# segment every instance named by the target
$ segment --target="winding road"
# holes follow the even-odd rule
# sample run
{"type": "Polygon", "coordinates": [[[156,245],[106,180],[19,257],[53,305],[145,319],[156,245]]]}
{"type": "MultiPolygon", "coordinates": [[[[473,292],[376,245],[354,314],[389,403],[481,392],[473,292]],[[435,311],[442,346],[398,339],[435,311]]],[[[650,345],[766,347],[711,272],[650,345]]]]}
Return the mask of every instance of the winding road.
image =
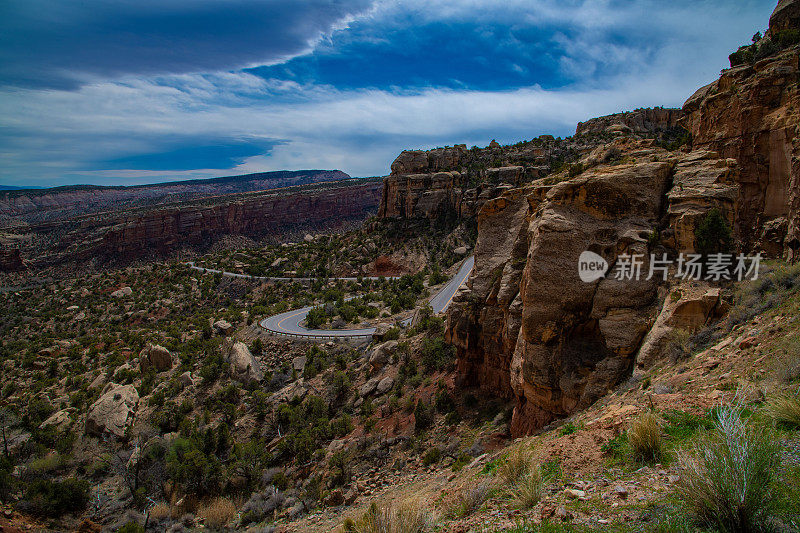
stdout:
{"type": "MultiPolygon", "coordinates": [[[[370,338],[377,328],[343,329],[334,330],[314,329],[308,329],[300,324],[306,317],[310,310],[317,306],[310,306],[276,315],[266,318],[259,323],[261,327],[274,334],[298,337],[326,339],[343,338],[370,338]]],[[[474,265],[474,255],[465,260],[457,273],[438,293],[431,297],[429,301],[434,313],[440,313],[447,309],[458,289],[464,282],[471,272],[474,265]]],[[[412,318],[408,318],[401,322],[405,325],[410,324],[412,318]]]]}
{"type": "MultiPolygon", "coordinates": [[[[308,329],[301,325],[310,310],[317,306],[310,306],[278,314],[264,319],[259,323],[262,328],[273,334],[314,339],[369,338],[374,334],[377,328],[343,329],[332,330],[316,329],[308,329]]],[[[464,283],[474,266],[474,255],[465,260],[456,274],[438,293],[428,300],[435,314],[447,309],[459,287],[464,283]]],[[[196,266],[194,262],[185,263],[193,270],[222,275],[227,277],[253,279],[267,281],[312,281],[319,278],[277,277],[257,276],[230,272],[196,266]]],[[[387,276],[385,277],[365,277],[359,278],[372,280],[389,279],[398,279],[400,276],[387,276]]],[[[356,277],[331,278],[346,281],[358,281],[356,277]]],[[[407,318],[401,322],[405,326],[410,324],[412,318],[407,318]]]]}

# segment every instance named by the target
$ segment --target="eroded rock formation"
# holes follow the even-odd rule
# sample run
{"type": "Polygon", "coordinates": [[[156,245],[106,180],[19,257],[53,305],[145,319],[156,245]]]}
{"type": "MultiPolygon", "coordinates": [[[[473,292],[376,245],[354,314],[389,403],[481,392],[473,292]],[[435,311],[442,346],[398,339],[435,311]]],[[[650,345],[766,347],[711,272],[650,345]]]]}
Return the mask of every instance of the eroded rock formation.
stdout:
{"type": "Polygon", "coordinates": [[[673,129],[678,126],[678,121],[682,116],[682,110],[671,108],[643,108],[632,111],[614,114],[591,119],[584,122],[579,122],[576,129],[576,135],[608,133],[631,133],[644,134],[673,129]]]}
{"type": "Polygon", "coordinates": [[[718,158],[713,152],[673,153],[640,142],[624,146],[629,163],[595,166],[573,178],[562,175],[563,181],[550,185],[543,180],[505,191],[502,195],[483,204],[478,215],[478,239],[475,252],[475,269],[466,288],[459,291],[449,312],[447,338],[457,347],[459,375],[465,384],[477,385],[501,397],[517,398],[511,429],[516,434],[526,434],[556,418],[588,406],[631,372],[636,355],[661,308],[658,289],[662,281],[660,275],[647,280],[653,232],[661,228],[673,251],[691,252],[694,246],[693,234],[685,229],[715,206],[731,216],[738,195],[736,162],[718,158]],[[586,284],[578,275],[578,257],[587,249],[605,258],[613,272],[622,258],[636,254],[643,256],[640,279],[616,279],[616,274],[586,284]]]}
{"type": "MultiPolygon", "coordinates": [[[[735,159],[740,167],[740,198],[737,227],[746,248],[760,249],[769,252],[786,251],[786,227],[790,238],[800,237],[800,164],[797,128],[800,123],[800,98],[798,94],[798,55],[800,47],[794,46],[776,55],[763,59],[752,65],[744,65],[724,71],[718,80],[700,89],[685,102],[683,109],[685,116],[683,123],[692,135],[694,148],[718,152],[722,157],[735,159]]],[[[796,13],[800,6],[796,0],[780,3],[770,21],[770,30],[783,29],[797,22],[796,13]]]]}

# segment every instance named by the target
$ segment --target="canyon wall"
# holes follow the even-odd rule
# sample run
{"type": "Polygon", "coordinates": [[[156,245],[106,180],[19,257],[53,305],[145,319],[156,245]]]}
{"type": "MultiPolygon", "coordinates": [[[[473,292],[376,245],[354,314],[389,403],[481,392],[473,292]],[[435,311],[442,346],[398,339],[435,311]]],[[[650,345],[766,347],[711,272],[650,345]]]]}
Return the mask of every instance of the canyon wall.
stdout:
{"type": "MultiPolygon", "coordinates": [[[[696,228],[714,207],[732,229],[740,251],[780,256],[800,244],[800,164],[798,156],[798,46],[794,44],[750,64],[724,71],[719,80],[695,92],[681,110],[659,110],[602,117],[578,125],[578,135],[602,138],[592,150],[580,150],[580,164],[505,190],[476,207],[478,233],[473,274],[456,296],[448,314],[446,337],[457,349],[460,382],[515,401],[511,432],[520,436],[591,404],[638,368],[646,369],[665,357],[668,341],[675,328],[693,331],[726,311],[718,283],[677,279],[674,264],[668,278],[647,278],[650,258],[696,252],[696,228]],[[580,280],[577,260],[584,251],[592,251],[607,261],[609,273],[636,254],[642,255],[641,278],[622,279],[610,274],[590,282],[580,280]],[[679,123],[691,134],[691,145],[670,152],[671,144],[637,139],[637,128],[674,128],[679,123]]],[[[777,25],[769,33],[796,27],[800,20],[800,1],[781,2],[771,20],[777,25]]]]}
{"type": "Polygon", "coordinates": [[[258,191],[349,179],[349,175],[337,170],[301,170],[297,171],[278,171],[226,177],[181,181],[135,186],[92,186],[82,185],[41,189],[31,189],[0,191],[0,228],[24,226],[30,224],[56,221],[97,212],[149,206],[207,197],[258,191]]]}
{"type": "Polygon", "coordinates": [[[662,280],[647,278],[650,252],[691,251],[693,239],[687,240],[682,227],[716,207],[731,218],[738,192],[736,163],[711,152],[671,153],[657,147],[616,143],[625,148],[630,163],[594,166],[577,176],[550,185],[541,180],[506,191],[499,197],[485,202],[479,211],[474,273],[455,298],[448,315],[447,340],[457,347],[460,383],[479,387],[496,396],[516,399],[511,431],[516,435],[528,433],[557,418],[589,405],[629,375],[641,345],[661,307],[657,292],[662,280]],[[610,276],[587,283],[579,278],[578,259],[583,251],[591,251],[606,259],[612,272],[622,256],[643,255],[642,278],[620,280],[610,276]],[[654,249],[651,235],[660,228],[665,241],[654,249]],[[681,184],[681,194],[667,195],[675,183],[681,184]]]}
{"type": "Polygon", "coordinates": [[[296,190],[253,193],[121,212],[103,216],[95,215],[31,227],[34,245],[22,250],[22,256],[33,267],[58,264],[65,261],[97,258],[101,260],[130,261],[138,258],[162,256],[183,248],[207,246],[228,235],[240,235],[253,238],[273,237],[278,238],[304,231],[333,231],[362,221],[375,213],[382,189],[381,180],[350,180],[343,182],[305,187],[296,190]]]}
{"type": "Polygon", "coordinates": [[[794,46],[772,57],[763,59],[755,64],[741,66],[724,71],[718,80],[700,89],[686,101],[683,107],[685,117],[682,122],[692,135],[694,148],[717,151],[721,156],[738,160],[740,167],[740,203],[738,207],[737,231],[747,249],[758,249],[777,256],[789,251],[785,245],[787,232],[790,239],[800,237],[800,185],[797,180],[800,175],[797,128],[800,123],[800,98],[798,94],[798,47],[794,46]]]}

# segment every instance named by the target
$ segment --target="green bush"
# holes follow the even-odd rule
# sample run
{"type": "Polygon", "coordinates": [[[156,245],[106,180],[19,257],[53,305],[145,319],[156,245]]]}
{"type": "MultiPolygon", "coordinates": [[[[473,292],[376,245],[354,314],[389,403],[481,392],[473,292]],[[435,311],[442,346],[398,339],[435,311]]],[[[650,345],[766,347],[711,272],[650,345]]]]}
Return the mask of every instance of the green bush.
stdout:
{"type": "Polygon", "coordinates": [[[695,229],[695,247],[698,253],[705,255],[717,253],[725,253],[731,251],[733,244],[733,239],[730,227],[718,208],[713,208],[708,212],[695,229]]]}
{"type": "Polygon", "coordinates": [[[432,409],[426,402],[418,401],[414,410],[415,426],[415,431],[421,431],[430,427],[433,423],[434,419],[432,409]]]}
{"type": "Polygon", "coordinates": [[[54,517],[60,516],[68,512],[79,513],[86,507],[89,497],[89,481],[73,478],[69,478],[59,482],[47,479],[37,479],[30,483],[24,493],[23,507],[29,507],[31,512],[35,514],[54,517]]]}
{"type": "Polygon", "coordinates": [[[441,458],[441,451],[436,447],[431,447],[423,456],[422,461],[424,466],[429,466],[438,463],[441,458]]]}
{"type": "Polygon", "coordinates": [[[774,510],[777,497],[781,489],[777,484],[780,465],[780,448],[769,429],[749,424],[743,419],[743,408],[738,405],[724,407],[718,410],[714,430],[703,436],[690,448],[678,454],[681,472],[679,494],[686,506],[692,510],[698,518],[708,525],[729,532],[755,532],[768,530],[771,516],[774,510]]]}

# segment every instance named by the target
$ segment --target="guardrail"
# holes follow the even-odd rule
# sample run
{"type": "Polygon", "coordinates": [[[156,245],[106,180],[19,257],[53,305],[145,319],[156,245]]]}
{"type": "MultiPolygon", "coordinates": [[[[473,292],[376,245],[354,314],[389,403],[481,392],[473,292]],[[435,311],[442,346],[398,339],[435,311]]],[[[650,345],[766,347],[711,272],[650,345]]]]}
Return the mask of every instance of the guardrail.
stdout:
{"type": "Polygon", "coordinates": [[[364,339],[371,339],[374,334],[334,335],[317,335],[313,334],[291,333],[279,332],[264,328],[268,333],[272,335],[304,340],[341,340],[364,339]]]}

